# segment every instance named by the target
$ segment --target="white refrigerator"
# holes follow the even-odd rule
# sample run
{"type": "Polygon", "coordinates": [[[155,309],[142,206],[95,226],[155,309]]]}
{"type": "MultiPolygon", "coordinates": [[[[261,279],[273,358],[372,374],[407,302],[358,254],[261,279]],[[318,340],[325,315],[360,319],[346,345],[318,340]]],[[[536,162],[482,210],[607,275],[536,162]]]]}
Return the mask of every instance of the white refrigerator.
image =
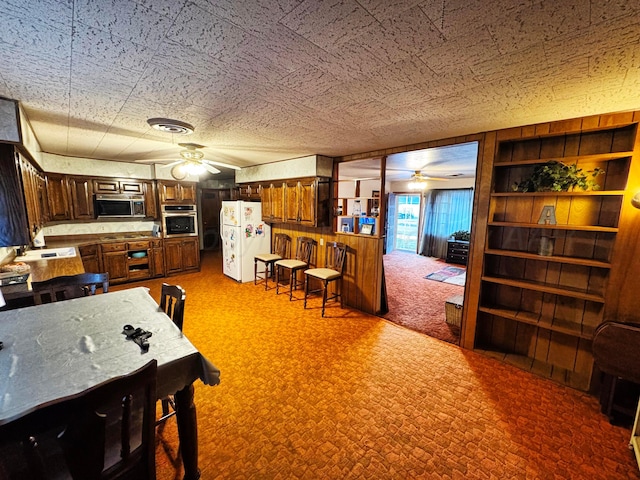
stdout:
{"type": "Polygon", "coordinates": [[[261,202],[231,201],[223,201],[220,214],[223,263],[223,273],[228,276],[240,282],[249,282],[254,281],[254,256],[258,253],[271,252],[271,241],[270,226],[262,221],[261,202]]]}

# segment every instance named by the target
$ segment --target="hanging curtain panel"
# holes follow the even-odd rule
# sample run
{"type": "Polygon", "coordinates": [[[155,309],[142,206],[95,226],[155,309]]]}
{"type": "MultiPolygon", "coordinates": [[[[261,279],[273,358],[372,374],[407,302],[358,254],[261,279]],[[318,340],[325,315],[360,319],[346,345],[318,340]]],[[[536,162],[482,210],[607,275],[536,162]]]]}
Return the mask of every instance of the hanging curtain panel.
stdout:
{"type": "Polygon", "coordinates": [[[424,209],[424,225],[420,255],[429,256],[445,259],[447,251],[447,241],[453,232],[464,230],[470,231],[471,225],[473,198],[473,189],[444,189],[440,190],[431,190],[426,194],[424,209]]]}

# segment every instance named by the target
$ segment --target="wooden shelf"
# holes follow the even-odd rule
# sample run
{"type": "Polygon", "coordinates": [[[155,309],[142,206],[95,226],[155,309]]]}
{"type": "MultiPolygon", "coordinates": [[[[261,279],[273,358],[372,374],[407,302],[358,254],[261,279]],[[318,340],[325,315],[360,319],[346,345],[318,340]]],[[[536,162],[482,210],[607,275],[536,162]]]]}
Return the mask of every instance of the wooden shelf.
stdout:
{"type": "Polygon", "coordinates": [[[565,286],[559,287],[531,281],[521,280],[511,278],[487,276],[483,276],[482,281],[536,291],[558,295],[590,301],[598,303],[604,303],[604,297],[601,295],[591,293],[581,290],[565,286]]]}
{"type": "Polygon", "coordinates": [[[476,348],[475,351],[508,364],[512,365],[524,370],[529,371],[540,376],[551,379],[568,386],[584,391],[588,390],[591,376],[568,370],[559,366],[544,362],[522,355],[494,350],[476,348]]]}
{"type": "Polygon", "coordinates": [[[588,327],[583,325],[570,322],[564,322],[540,316],[530,312],[494,307],[479,306],[479,311],[507,319],[536,326],[547,330],[554,331],[590,340],[593,338],[594,328],[588,327]]]}
{"type": "Polygon", "coordinates": [[[506,227],[525,228],[534,228],[552,230],[563,230],[586,231],[594,232],[617,233],[619,229],[616,227],[612,227],[588,225],[576,225],[556,224],[552,225],[548,224],[528,223],[512,222],[498,222],[492,221],[487,223],[490,226],[506,227]]]}
{"type": "Polygon", "coordinates": [[[592,162],[598,162],[613,161],[633,156],[633,151],[625,151],[623,152],[618,152],[599,154],[573,156],[561,157],[556,157],[541,159],[529,159],[510,162],[498,162],[494,163],[494,167],[508,167],[530,165],[543,164],[554,161],[564,163],[592,162]]]}
{"type": "Polygon", "coordinates": [[[543,261],[592,267],[603,268],[607,269],[611,268],[611,264],[607,262],[584,258],[560,256],[544,256],[534,253],[511,250],[491,249],[485,250],[485,254],[492,255],[527,259],[539,261],[543,261]]]}
{"type": "Polygon", "coordinates": [[[497,192],[491,193],[491,197],[548,197],[552,196],[557,197],[593,196],[624,196],[625,192],[624,190],[590,190],[586,191],[555,192],[553,191],[543,192],[497,192]]]}

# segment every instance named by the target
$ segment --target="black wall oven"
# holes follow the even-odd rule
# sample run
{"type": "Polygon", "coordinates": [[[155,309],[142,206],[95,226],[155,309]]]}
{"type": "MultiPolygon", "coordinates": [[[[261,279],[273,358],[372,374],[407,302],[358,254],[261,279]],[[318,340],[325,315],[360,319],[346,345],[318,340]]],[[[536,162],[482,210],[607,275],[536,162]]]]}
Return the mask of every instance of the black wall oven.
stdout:
{"type": "Polygon", "coordinates": [[[195,205],[162,205],[162,220],[165,237],[188,236],[197,236],[198,232],[197,225],[197,213],[195,205]]]}

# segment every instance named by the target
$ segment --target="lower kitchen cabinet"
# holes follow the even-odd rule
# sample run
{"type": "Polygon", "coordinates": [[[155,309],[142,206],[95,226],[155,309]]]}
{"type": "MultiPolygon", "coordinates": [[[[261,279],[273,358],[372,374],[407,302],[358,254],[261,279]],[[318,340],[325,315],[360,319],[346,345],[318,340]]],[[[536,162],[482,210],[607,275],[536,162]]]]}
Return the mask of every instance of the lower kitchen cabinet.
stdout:
{"type": "Polygon", "coordinates": [[[200,269],[199,241],[198,237],[182,237],[184,238],[164,239],[164,246],[165,274],[169,275],[189,271],[196,271],[200,269]]]}
{"type": "Polygon", "coordinates": [[[99,244],[94,244],[90,245],[82,245],[78,247],[78,248],[82,261],[85,272],[90,273],[99,273],[103,272],[102,265],[102,259],[100,253],[100,248],[99,244]]]}
{"type": "Polygon", "coordinates": [[[165,274],[164,253],[163,244],[161,239],[159,239],[150,241],[151,247],[149,252],[150,254],[150,261],[151,277],[163,277],[165,274]]]}
{"type": "Polygon", "coordinates": [[[108,244],[103,244],[102,248],[103,270],[109,274],[109,283],[121,283],[129,280],[129,272],[127,252],[127,243],[110,243],[108,244]]]}

